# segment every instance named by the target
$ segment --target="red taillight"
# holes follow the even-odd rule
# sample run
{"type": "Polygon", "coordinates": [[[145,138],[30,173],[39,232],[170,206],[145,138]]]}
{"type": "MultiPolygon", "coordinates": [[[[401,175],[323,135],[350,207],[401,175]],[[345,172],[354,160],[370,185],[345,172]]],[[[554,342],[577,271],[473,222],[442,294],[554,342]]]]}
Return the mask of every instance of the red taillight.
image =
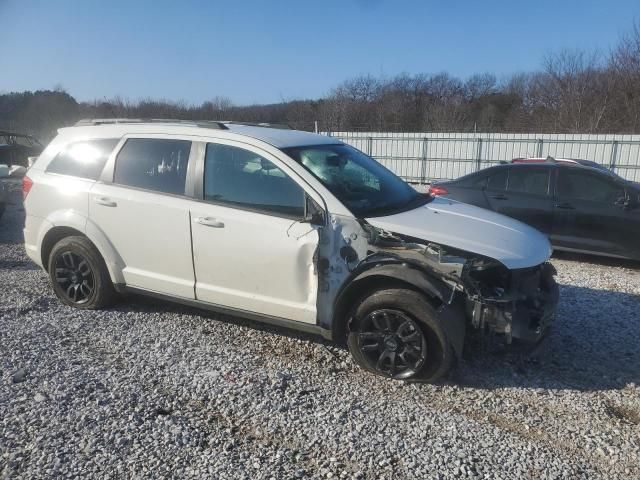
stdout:
{"type": "Polygon", "coordinates": [[[432,196],[440,196],[449,194],[448,190],[445,187],[437,185],[431,185],[429,189],[429,194],[432,196]]]}
{"type": "Polygon", "coordinates": [[[22,185],[23,199],[27,199],[26,198],[32,187],[33,186],[33,182],[29,177],[25,175],[23,178],[22,185]]]}

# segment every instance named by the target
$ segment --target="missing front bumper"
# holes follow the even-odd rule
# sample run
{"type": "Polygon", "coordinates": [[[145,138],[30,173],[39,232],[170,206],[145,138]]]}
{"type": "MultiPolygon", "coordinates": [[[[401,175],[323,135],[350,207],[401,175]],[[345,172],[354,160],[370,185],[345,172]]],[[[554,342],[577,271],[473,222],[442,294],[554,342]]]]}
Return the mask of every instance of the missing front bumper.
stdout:
{"type": "Polygon", "coordinates": [[[508,301],[501,301],[497,299],[480,299],[472,302],[471,313],[471,322],[474,327],[500,334],[504,334],[506,342],[511,343],[512,339],[533,343],[540,341],[544,336],[554,320],[559,300],[559,288],[553,277],[556,273],[554,268],[548,264],[543,264],[536,270],[526,272],[526,276],[522,276],[514,286],[513,299],[508,301]],[[526,288],[521,291],[517,288],[526,288]]]}

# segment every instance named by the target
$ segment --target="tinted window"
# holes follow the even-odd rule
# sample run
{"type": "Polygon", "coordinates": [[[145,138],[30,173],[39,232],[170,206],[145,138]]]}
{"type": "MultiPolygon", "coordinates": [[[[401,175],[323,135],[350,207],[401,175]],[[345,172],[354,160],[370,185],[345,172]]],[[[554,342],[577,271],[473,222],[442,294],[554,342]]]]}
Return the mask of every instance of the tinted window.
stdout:
{"type": "Polygon", "coordinates": [[[114,178],[114,182],[119,184],[167,193],[183,195],[185,191],[185,183],[191,142],[180,140],[158,139],[129,139],[117,155],[114,178]]]}
{"type": "Polygon", "coordinates": [[[348,145],[339,144],[337,145],[321,145],[283,149],[287,154],[306,169],[340,200],[355,216],[360,217],[389,215],[401,211],[405,211],[426,203],[432,199],[428,196],[421,195],[414,189],[380,164],[370,157],[348,145]]]}
{"type": "Polygon", "coordinates": [[[252,152],[235,147],[208,143],[206,152],[204,178],[204,194],[205,200],[232,205],[265,212],[300,218],[304,216],[304,191],[281,170],[268,160],[252,152]]]}
{"type": "Polygon", "coordinates": [[[548,194],[549,169],[521,168],[512,168],[509,173],[508,184],[507,190],[511,192],[515,192],[542,195],[548,194]]]}
{"type": "Polygon", "coordinates": [[[587,172],[578,170],[561,169],[559,172],[557,188],[560,197],[609,203],[614,203],[616,200],[625,195],[624,189],[619,185],[597,174],[587,172]]]}
{"type": "Polygon", "coordinates": [[[502,168],[495,173],[490,176],[488,181],[487,188],[493,190],[506,190],[508,171],[506,168],[502,168]]]}
{"type": "Polygon", "coordinates": [[[487,175],[471,174],[460,178],[456,182],[457,184],[464,187],[474,188],[481,189],[485,187],[487,183],[487,175]]]}
{"type": "Polygon", "coordinates": [[[97,180],[101,173],[107,159],[119,141],[119,139],[97,139],[80,142],[75,142],[68,145],[51,161],[47,167],[46,172],[68,175],[95,180],[97,180]]]}

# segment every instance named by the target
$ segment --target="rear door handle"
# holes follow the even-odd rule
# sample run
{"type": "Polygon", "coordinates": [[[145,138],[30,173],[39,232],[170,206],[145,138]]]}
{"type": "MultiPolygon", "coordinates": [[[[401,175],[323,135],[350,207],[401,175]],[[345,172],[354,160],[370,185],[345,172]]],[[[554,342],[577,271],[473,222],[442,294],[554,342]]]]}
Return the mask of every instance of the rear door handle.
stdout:
{"type": "Polygon", "coordinates": [[[217,220],[217,219],[209,217],[199,217],[194,220],[198,223],[198,224],[215,228],[224,228],[225,224],[222,222],[217,220]]]}
{"type": "Polygon", "coordinates": [[[116,207],[117,203],[114,201],[106,197],[98,197],[94,199],[94,202],[100,205],[106,206],[109,207],[116,207]]]}
{"type": "Polygon", "coordinates": [[[508,197],[502,194],[500,194],[492,196],[492,198],[499,200],[508,200],[508,197]]]}
{"type": "Polygon", "coordinates": [[[576,208],[571,205],[572,204],[566,203],[562,203],[558,204],[554,204],[556,208],[572,210],[576,208]]]}

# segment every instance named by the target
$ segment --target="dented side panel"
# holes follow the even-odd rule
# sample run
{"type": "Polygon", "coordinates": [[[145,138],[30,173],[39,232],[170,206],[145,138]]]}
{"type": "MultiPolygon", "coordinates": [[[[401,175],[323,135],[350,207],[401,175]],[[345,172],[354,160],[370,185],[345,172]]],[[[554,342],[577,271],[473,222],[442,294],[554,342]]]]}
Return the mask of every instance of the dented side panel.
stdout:
{"type": "Polygon", "coordinates": [[[394,278],[414,285],[440,301],[447,302],[452,300],[457,285],[456,276],[461,274],[463,266],[459,257],[453,256],[442,256],[440,251],[431,246],[373,227],[365,221],[339,215],[331,215],[327,226],[321,229],[318,256],[319,289],[318,298],[318,324],[324,328],[331,328],[334,317],[334,311],[339,294],[353,282],[365,276],[372,275],[394,278]]]}
{"type": "Polygon", "coordinates": [[[317,307],[318,323],[322,328],[332,328],[336,298],[351,274],[367,255],[369,244],[365,231],[360,224],[352,217],[333,214],[329,218],[328,224],[320,230],[320,238],[318,248],[318,264],[319,286],[317,307]]]}

